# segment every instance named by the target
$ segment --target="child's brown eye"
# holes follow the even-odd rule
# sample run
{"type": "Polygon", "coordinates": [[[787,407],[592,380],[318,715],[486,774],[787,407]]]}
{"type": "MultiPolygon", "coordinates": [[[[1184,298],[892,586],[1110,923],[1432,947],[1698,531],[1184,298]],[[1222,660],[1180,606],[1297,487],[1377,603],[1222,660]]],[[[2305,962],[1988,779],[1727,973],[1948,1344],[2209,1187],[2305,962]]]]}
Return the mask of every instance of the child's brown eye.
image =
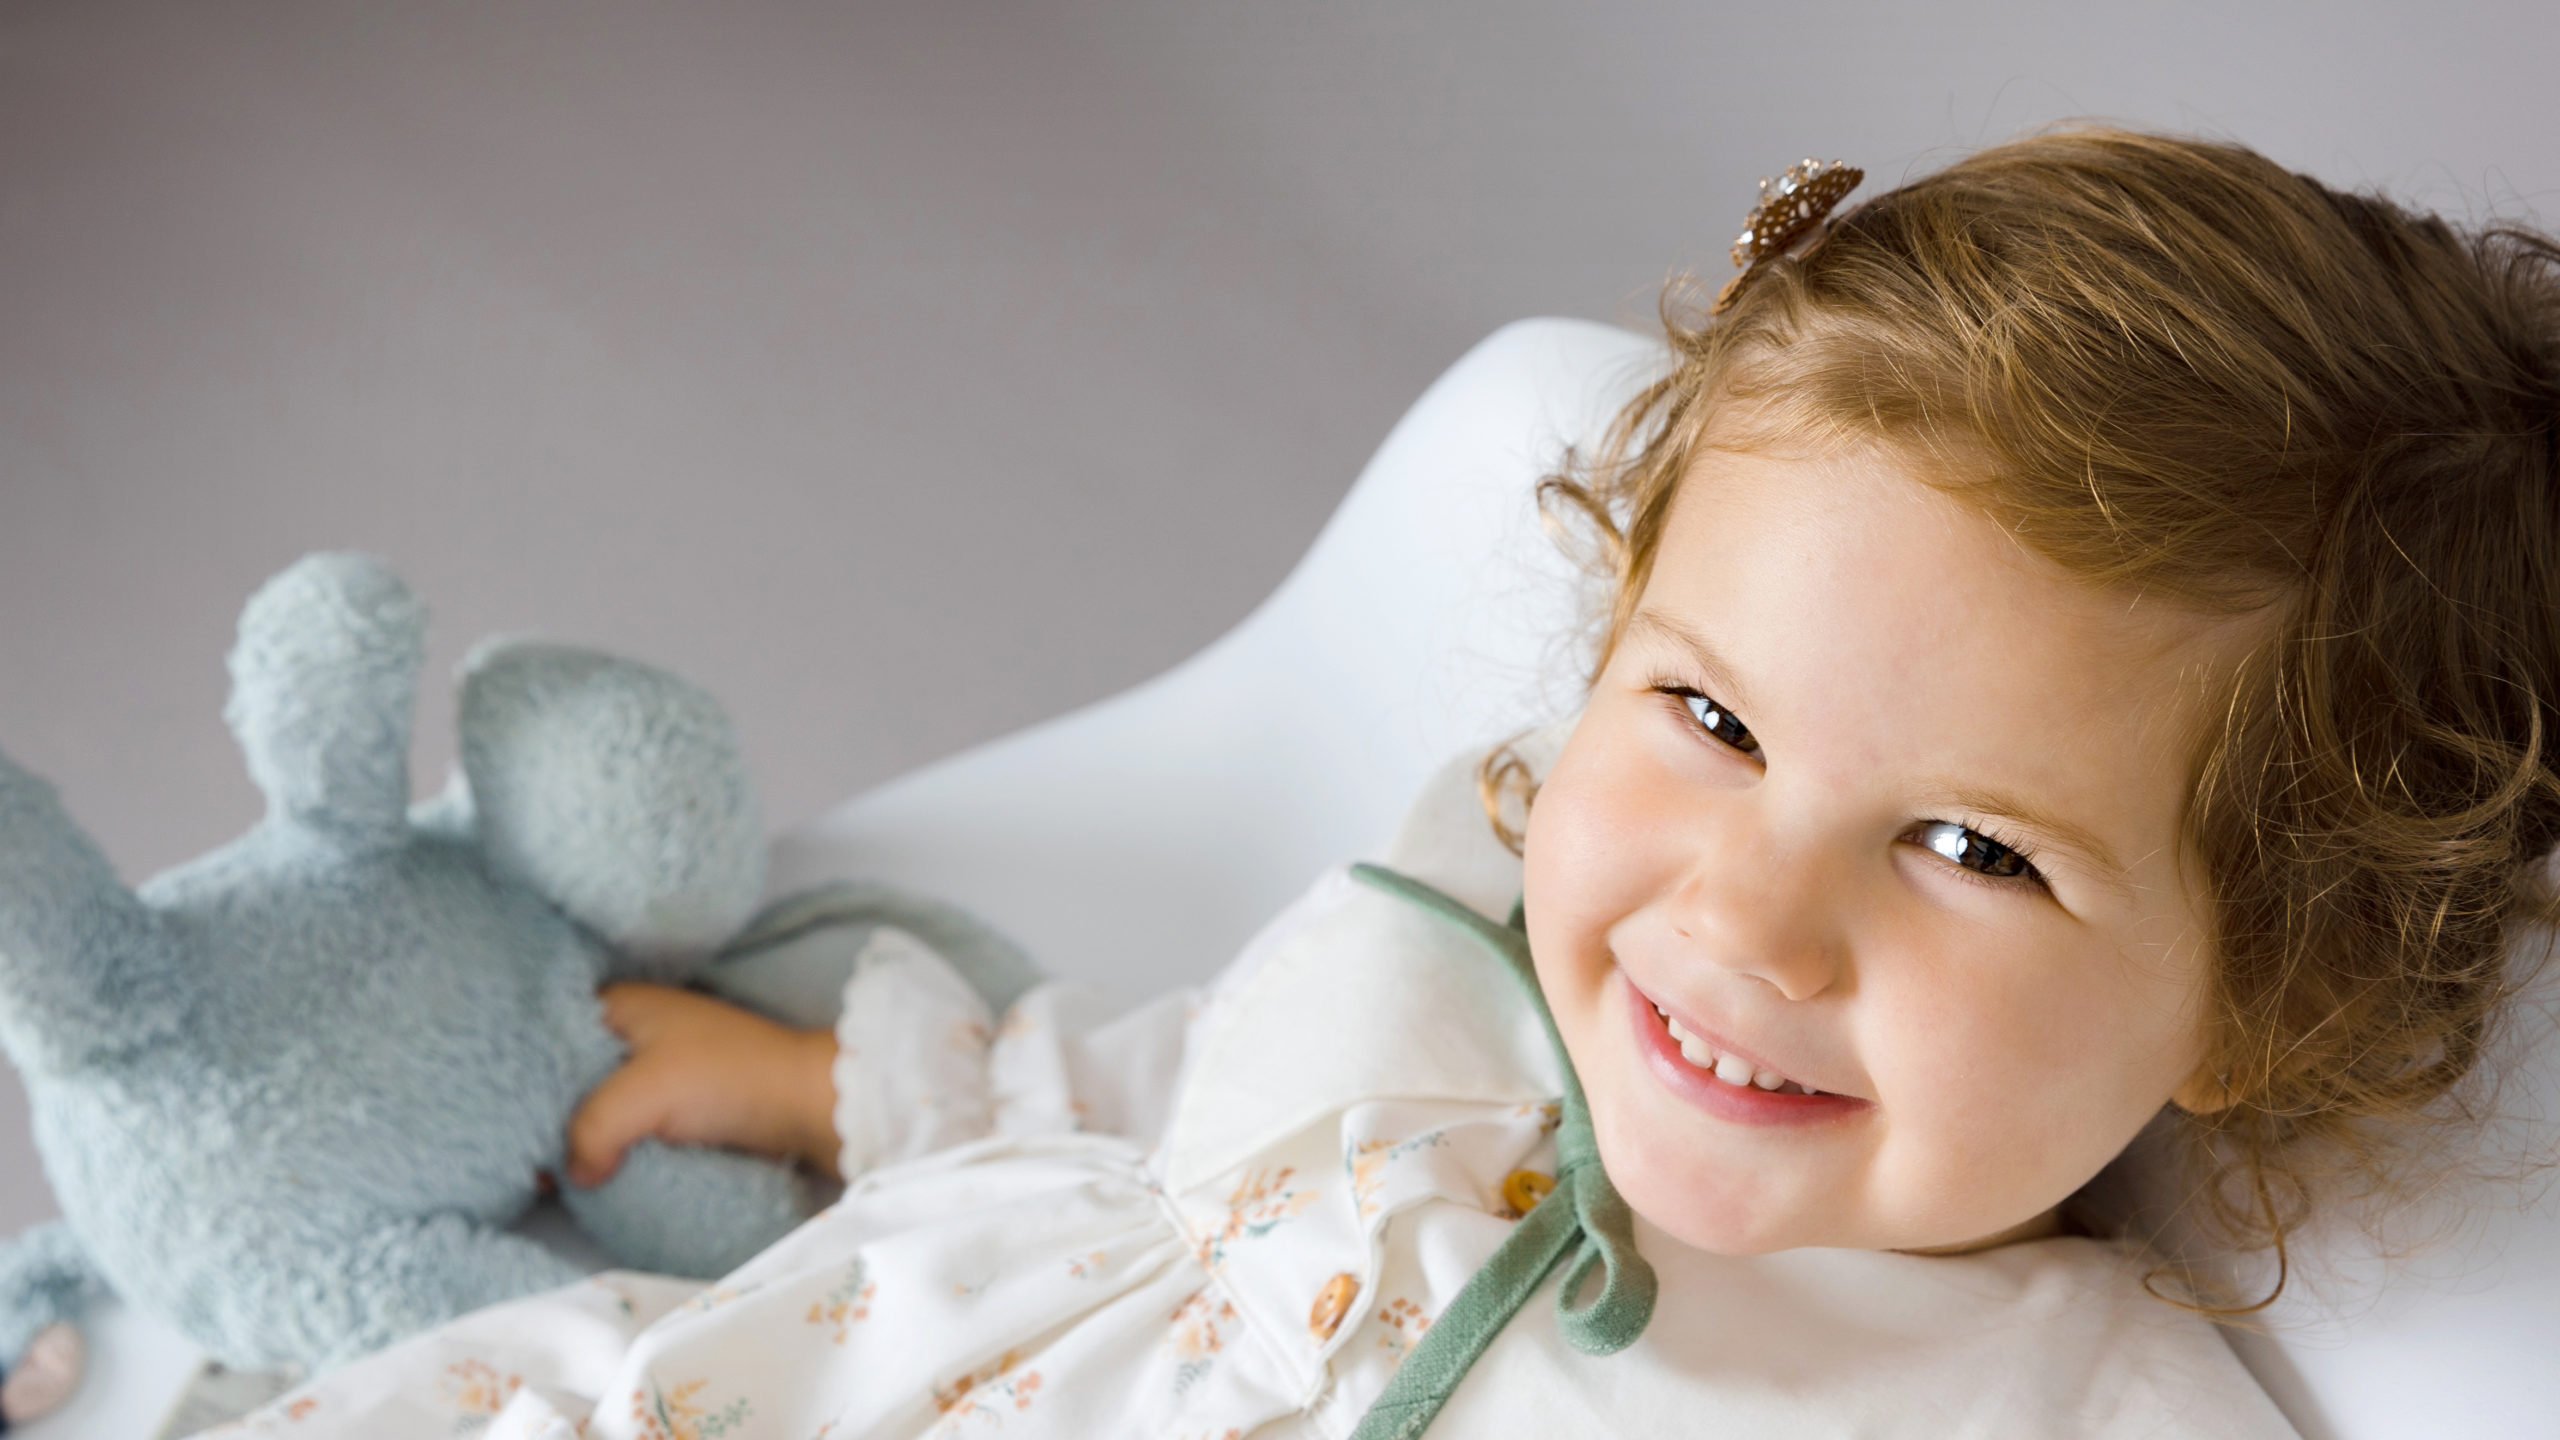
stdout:
{"type": "Polygon", "coordinates": [[[1750,730],[1712,698],[1694,691],[1674,691],[1681,696],[1697,726],[1719,741],[1745,754],[1756,754],[1761,747],[1750,730]]]}
{"type": "Polygon", "coordinates": [[[2024,854],[1962,826],[1947,822],[1933,822],[1921,826],[1914,838],[1920,844],[1963,868],[1994,878],[2039,878],[2024,854]]]}

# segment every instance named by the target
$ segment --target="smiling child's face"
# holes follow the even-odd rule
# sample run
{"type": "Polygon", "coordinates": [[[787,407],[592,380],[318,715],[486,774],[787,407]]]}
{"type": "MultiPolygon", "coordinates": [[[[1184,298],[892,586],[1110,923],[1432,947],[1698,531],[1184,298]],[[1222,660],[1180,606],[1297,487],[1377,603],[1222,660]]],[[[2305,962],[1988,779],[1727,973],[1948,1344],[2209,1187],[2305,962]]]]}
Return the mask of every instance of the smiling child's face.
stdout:
{"type": "Polygon", "coordinates": [[[1607,1170],[1635,1210],[1681,1241],[1723,1254],[1806,1246],[1915,1249],[1975,1243],[2029,1228],[2112,1158],[2172,1097],[2203,1104],[2203,1019],[2210,954],[2206,909],[2180,842],[2202,699],[2229,675],[2250,633],[2082,585],[1878,450],[1814,458],[1708,450],[1677,494],[1642,601],[1531,812],[1525,911],[1541,979],[1587,1093],[1607,1170]]]}

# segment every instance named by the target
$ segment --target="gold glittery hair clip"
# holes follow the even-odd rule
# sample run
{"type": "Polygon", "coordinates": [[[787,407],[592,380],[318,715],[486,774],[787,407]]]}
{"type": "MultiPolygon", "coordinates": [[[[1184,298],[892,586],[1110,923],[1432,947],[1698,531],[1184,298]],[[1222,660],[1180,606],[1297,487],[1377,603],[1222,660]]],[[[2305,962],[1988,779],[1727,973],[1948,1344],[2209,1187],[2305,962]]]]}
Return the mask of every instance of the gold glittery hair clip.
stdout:
{"type": "Polygon", "coordinates": [[[1731,306],[1743,286],[1766,258],[1785,252],[1823,223],[1837,204],[1865,178],[1863,170],[1836,160],[1828,162],[1807,158],[1787,168],[1774,183],[1766,176],[1759,180],[1760,199],[1731,251],[1731,259],[1742,271],[1721,289],[1711,313],[1720,314],[1731,306]]]}

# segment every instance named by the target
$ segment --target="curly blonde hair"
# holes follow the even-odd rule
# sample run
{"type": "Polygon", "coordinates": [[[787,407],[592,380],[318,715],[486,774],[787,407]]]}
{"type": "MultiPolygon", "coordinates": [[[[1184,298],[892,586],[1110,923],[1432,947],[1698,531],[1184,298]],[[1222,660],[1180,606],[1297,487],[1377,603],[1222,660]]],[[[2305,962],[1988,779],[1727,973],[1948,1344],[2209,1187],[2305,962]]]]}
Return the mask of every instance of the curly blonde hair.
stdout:
{"type": "MultiPolygon", "coordinates": [[[[1882,443],[2073,574],[2215,615],[2260,615],[2266,633],[2200,745],[2185,822],[2217,929],[2207,1054],[2224,1103],[2181,1120],[2208,1219],[2226,1244],[2276,1252],[2275,1293],[2284,1288],[2284,1240],[2323,1178],[2389,1184],[2405,1139],[2456,1104],[2510,993],[2509,941],[2555,909],[2533,863],[2560,840],[2560,785],[2545,744],[2560,720],[2560,260],[2550,238],[2513,226],[2466,231],[2378,198],[2339,192],[2237,146],[2100,128],[2069,128],[1990,149],[1847,210],[1801,256],[1767,261],[1713,318],[1677,287],[1663,304],[1673,367],[1622,411],[1602,445],[1541,487],[1550,514],[1584,522],[1613,585],[1598,667],[1641,599],[1676,486],[1702,445],[1882,443]]],[[[1533,792],[1517,758],[1499,750],[1482,770],[1489,812],[1510,839],[1533,792]]]]}

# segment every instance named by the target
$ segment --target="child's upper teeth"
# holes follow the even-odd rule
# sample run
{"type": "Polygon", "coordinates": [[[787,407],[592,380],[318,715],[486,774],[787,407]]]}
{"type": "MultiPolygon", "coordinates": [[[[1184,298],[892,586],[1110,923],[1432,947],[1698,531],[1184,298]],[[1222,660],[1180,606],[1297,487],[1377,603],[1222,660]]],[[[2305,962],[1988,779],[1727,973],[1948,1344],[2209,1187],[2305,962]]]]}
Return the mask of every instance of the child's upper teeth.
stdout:
{"type": "MultiPolygon", "coordinates": [[[[1708,1071],[1722,1082],[1739,1087],[1751,1087],[1774,1092],[1791,1084],[1786,1077],[1773,1071],[1755,1069],[1750,1063],[1734,1055],[1718,1056],[1707,1043],[1691,1032],[1662,1006],[1656,1008],[1683,1057],[1689,1064],[1708,1071]]],[[[1811,1094],[1809,1087],[1794,1085],[1794,1092],[1811,1094]]]]}

